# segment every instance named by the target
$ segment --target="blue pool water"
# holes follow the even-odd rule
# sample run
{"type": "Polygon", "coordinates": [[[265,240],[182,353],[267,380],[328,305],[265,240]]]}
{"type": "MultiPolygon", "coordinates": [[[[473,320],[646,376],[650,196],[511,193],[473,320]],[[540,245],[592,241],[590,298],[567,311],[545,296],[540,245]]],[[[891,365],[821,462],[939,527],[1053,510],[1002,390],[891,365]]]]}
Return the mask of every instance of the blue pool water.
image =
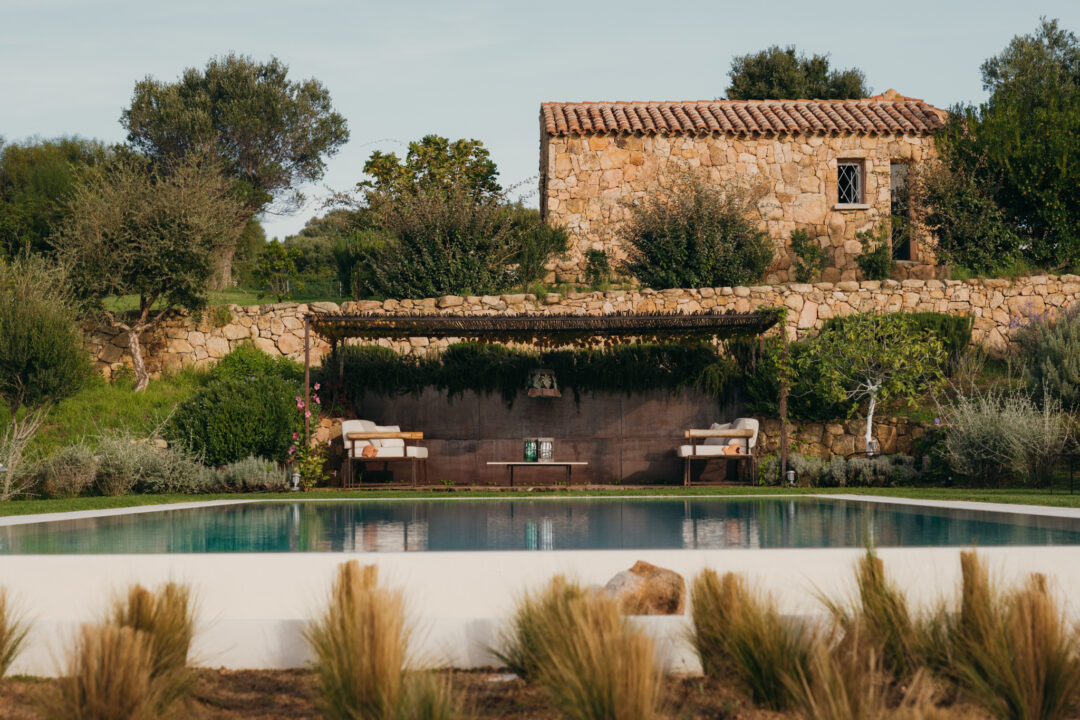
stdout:
{"type": "Polygon", "coordinates": [[[810,498],[659,499],[580,499],[524,500],[376,500],[295,502],[257,502],[7,526],[0,526],[0,554],[393,551],[440,551],[730,548],[789,548],[933,546],[1080,545],[1080,520],[1029,515],[810,498]]]}

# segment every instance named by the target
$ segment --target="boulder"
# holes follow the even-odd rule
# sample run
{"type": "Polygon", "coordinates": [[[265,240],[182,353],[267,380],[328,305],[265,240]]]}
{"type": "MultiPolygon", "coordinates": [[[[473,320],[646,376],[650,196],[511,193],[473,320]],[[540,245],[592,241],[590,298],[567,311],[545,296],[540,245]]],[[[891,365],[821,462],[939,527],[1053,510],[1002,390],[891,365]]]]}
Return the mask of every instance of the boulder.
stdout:
{"type": "Polygon", "coordinates": [[[686,605],[686,585],[682,576],[672,570],[659,567],[643,561],[638,561],[631,569],[616,574],[605,586],[604,590],[619,602],[625,612],[634,615],[661,615],[684,614],[686,605]]]}

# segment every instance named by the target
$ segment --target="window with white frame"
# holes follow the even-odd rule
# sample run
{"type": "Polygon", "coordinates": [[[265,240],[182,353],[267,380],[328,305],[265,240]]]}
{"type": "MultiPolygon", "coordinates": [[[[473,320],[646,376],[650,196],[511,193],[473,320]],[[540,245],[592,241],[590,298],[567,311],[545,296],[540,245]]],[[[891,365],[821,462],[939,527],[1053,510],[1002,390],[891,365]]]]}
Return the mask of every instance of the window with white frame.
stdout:
{"type": "Polygon", "coordinates": [[[838,161],[838,178],[838,204],[863,204],[863,197],[862,166],[861,162],[844,161],[838,161]]]}

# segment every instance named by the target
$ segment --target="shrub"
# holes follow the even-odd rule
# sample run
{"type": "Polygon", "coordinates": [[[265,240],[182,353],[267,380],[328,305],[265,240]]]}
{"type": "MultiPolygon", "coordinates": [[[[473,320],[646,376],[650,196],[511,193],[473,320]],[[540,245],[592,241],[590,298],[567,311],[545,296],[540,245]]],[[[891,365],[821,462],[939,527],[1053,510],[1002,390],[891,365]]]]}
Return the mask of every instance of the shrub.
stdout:
{"type": "Polygon", "coordinates": [[[224,491],[235,492],[277,492],[289,490],[290,486],[286,473],[276,462],[256,457],[248,457],[226,465],[218,469],[216,475],[217,482],[224,491]]]}
{"type": "Polygon", "coordinates": [[[65,676],[57,681],[54,692],[43,701],[42,714],[46,720],[148,720],[159,717],[157,688],[151,678],[151,649],[147,636],[131,628],[108,625],[85,625],[80,628],[68,653],[65,676]]]}
{"type": "Polygon", "coordinates": [[[450,294],[495,294],[538,277],[551,256],[565,252],[569,238],[563,229],[542,226],[538,212],[519,207],[503,205],[497,196],[474,194],[465,187],[456,185],[449,188],[426,186],[399,193],[372,192],[368,195],[376,225],[386,236],[386,244],[361,246],[362,262],[370,268],[370,276],[362,279],[366,285],[363,292],[386,297],[427,297],[450,294]]]}
{"type": "Polygon", "coordinates": [[[772,242],[767,233],[760,229],[753,192],[733,185],[716,189],[693,177],[687,176],[676,180],[668,191],[645,201],[631,210],[630,218],[621,231],[624,244],[630,254],[624,268],[645,286],[657,289],[713,287],[752,284],[760,278],[773,260],[772,242]]]}
{"type": "Polygon", "coordinates": [[[165,493],[198,493],[210,491],[212,484],[212,474],[195,455],[179,446],[159,448],[147,441],[120,434],[103,436],[98,447],[98,465],[95,480],[95,487],[99,494],[117,496],[132,492],[160,494],[165,493]]]}
{"type": "Polygon", "coordinates": [[[1058,454],[1063,450],[1071,434],[1069,420],[1058,408],[1056,401],[1046,399],[1041,409],[1027,395],[1018,393],[1007,394],[992,391],[978,394],[960,395],[941,409],[945,424],[944,452],[953,471],[972,480],[995,484],[1007,479],[1019,479],[1029,484],[1036,484],[1044,480],[1058,454]]]}
{"type": "Polygon", "coordinates": [[[411,630],[406,621],[403,595],[399,592],[377,586],[377,566],[361,567],[356,560],[339,565],[326,610],[305,629],[305,637],[315,658],[313,667],[319,692],[317,704],[324,716],[333,720],[353,720],[357,718],[384,720],[395,718],[402,698],[409,653],[411,630]]]}
{"type": "Polygon", "coordinates": [[[962,574],[960,612],[952,630],[953,675],[967,694],[998,719],[1023,718],[1050,720],[1069,717],[1080,696],[1080,631],[1069,623],[1049,590],[1045,576],[1033,573],[1022,586],[1004,593],[994,586],[984,565],[974,551],[961,554],[962,574]]]}
{"type": "Polygon", "coordinates": [[[81,445],[72,445],[64,447],[34,463],[31,473],[34,479],[34,490],[46,498],[69,498],[79,496],[90,487],[94,481],[98,470],[98,460],[88,447],[81,445]]]}
{"type": "Polygon", "coordinates": [[[818,484],[825,487],[889,487],[910,485],[920,476],[914,465],[914,457],[900,455],[879,455],[872,458],[834,456],[827,464],[823,465],[818,484]]]}
{"type": "Polygon", "coordinates": [[[387,241],[385,235],[380,231],[368,228],[359,230],[338,239],[332,248],[332,254],[337,273],[337,278],[345,295],[358,299],[370,293],[374,283],[374,276],[371,268],[366,259],[379,253],[385,246],[387,241]]]}
{"type": "Polygon", "coordinates": [[[658,717],[657,708],[660,686],[660,674],[654,663],[654,643],[643,631],[631,629],[621,614],[618,601],[602,591],[591,591],[568,602],[566,624],[548,625],[543,628],[548,653],[547,663],[539,668],[539,680],[554,706],[569,720],[649,720],[658,717]]]}
{"type": "Polygon", "coordinates": [[[579,584],[557,574],[539,592],[527,592],[518,600],[509,626],[500,635],[497,648],[493,648],[493,654],[506,665],[511,672],[528,681],[535,681],[543,669],[551,664],[549,641],[553,638],[551,632],[563,632],[569,623],[570,604],[584,596],[586,592],[579,584]]]}
{"type": "Polygon", "coordinates": [[[606,250],[590,248],[585,251],[584,257],[585,261],[584,275],[586,283],[592,288],[596,289],[604,286],[611,282],[612,270],[609,256],[606,250]]]}
{"type": "Polygon", "coordinates": [[[854,258],[864,278],[873,281],[885,280],[890,278],[895,267],[895,261],[892,255],[890,232],[890,224],[883,224],[873,231],[865,231],[857,233],[856,237],[862,245],[862,253],[854,258]]]}
{"type": "Polygon", "coordinates": [[[1048,396],[1066,409],[1074,411],[1080,409],[1080,311],[1070,308],[1054,319],[1039,317],[1015,335],[1019,349],[1019,363],[1023,370],[1029,392],[1037,402],[1048,396]]]}
{"type": "Polygon", "coordinates": [[[0,679],[2,679],[21,649],[30,626],[16,611],[6,589],[0,587],[0,679]]]}
{"type": "Polygon", "coordinates": [[[775,710],[783,710],[793,705],[792,678],[805,677],[817,634],[809,627],[781,616],[773,598],[749,591],[741,577],[727,572],[721,579],[712,569],[706,569],[695,578],[691,587],[692,640],[706,675],[733,674],[746,689],[756,703],[775,710]]]}
{"type": "Polygon", "coordinates": [[[790,243],[792,254],[792,267],[795,279],[801,283],[811,282],[820,277],[827,263],[827,253],[815,239],[811,237],[806,230],[801,228],[793,231],[790,236],[790,243]]]}
{"type": "Polygon", "coordinates": [[[257,379],[267,376],[277,376],[287,381],[299,383],[303,381],[304,374],[303,365],[287,357],[270,355],[249,342],[243,342],[223,357],[210,371],[210,377],[215,380],[226,379],[257,379]]]}
{"type": "Polygon", "coordinates": [[[150,650],[150,680],[156,686],[159,709],[163,710],[186,694],[195,680],[188,666],[188,658],[195,631],[196,613],[189,586],[171,582],[163,584],[155,593],[135,584],[129,588],[126,598],[114,600],[107,621],[116,627],[129,628],[146,637],[150,650]]]}
{"type": "Polygon", "coordinates": [[[204,458],[205,462],[215,466],[237,461],[250,456],[266,457],[280,462],[288,459],[288,448],[294,443],[293,434],[303,430],[303,418],[297,407],[300,392],[298,386],[275,375],[263,375],[253,379],[225,378],[213,381],[178,406],[169,426],[168,435],[204,458]]]}
{"type": "MultiPolygon", "coordinates": [[[[10,470],[17,469],[25,447],[43,422],[52,405],[78,391],[91,375],[91,366],[77,322],[77,310],[69,294],[67,279],[63,271],[53,267],[40,257],[25,255],[0,265],[0,399],[10,412],[10,421],[0,447],[4,454],[0,461],[10,470]]],[[[0,501],[8,499],[21,491],[14,486],[15,474],[9,472],[0,477],[0,501]]]]}
{"type": "Polygon", "coordinates": [[[516,255],[516,267],[514,273],[517,284],[524,287],[535,281],[543,279],[547,271],[547,264],[551,258],[564,255],[569,247],[569,235],[564,228],[547,224],[541,221],[539,211],[518,204],[509,207],[506,211],[509,215],[511,234],[516,255]]]}
{"type": "Polygon", "coordinates": [[[887,712],[890,680],[873,648],[863,637],[857,625],[838,642],[831,644],[821,641],[816,642],[811,652],[805,676],[787,679],[793,697],[792,704],[802,711],[800,716],[806,720],[884,720],[891,717],[887,712]]]}

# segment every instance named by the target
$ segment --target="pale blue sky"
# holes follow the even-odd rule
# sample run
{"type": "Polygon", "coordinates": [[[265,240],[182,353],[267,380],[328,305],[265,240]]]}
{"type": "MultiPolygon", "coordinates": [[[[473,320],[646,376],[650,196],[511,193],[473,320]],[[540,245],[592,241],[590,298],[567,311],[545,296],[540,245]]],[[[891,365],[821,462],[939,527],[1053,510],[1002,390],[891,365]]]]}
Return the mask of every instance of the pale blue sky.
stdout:
{"type": "MultiPolygon", "coordinates": [[[[329,163],[323,184],[304,189],[313,200],[354,185],[371,150],[402,150],[400,144],[428,133],[481,139],[490,149],[506,186],[527,179],[538,171],[538,103],[548,100],[706,100],[724,94],[731,57],[775,44],[792,44],[807,52],[830,52],[834,67],[860,66],[875,92],[891,88],[941,106],[984,98],[977,68],[985,58],[1000,51],[1014,34],[1032,32],[1040,15],[1059,18],[1064,26],[1080,33],[1080,1],[933,0],[881,3],[814,3],[803,0],[683,2],[589,1],[574,3],[466,0],[454,2],[334,2],[314,0],[186,0],[164,1],[0,0],[0,135],[8,140],[74,134],[114,141],[124,139],[118,120],[137,80],[147,75],[174,80],[186,66],[202,66],[210,56],[236,50],[263,60],[274,54],[290,66],[292,76],[322,80],[349,123],[352,139],[329,163]]],[[[265,218],[269,236],[295,232],[317,209],[315,202],[294,216],[265,218]]]]}

